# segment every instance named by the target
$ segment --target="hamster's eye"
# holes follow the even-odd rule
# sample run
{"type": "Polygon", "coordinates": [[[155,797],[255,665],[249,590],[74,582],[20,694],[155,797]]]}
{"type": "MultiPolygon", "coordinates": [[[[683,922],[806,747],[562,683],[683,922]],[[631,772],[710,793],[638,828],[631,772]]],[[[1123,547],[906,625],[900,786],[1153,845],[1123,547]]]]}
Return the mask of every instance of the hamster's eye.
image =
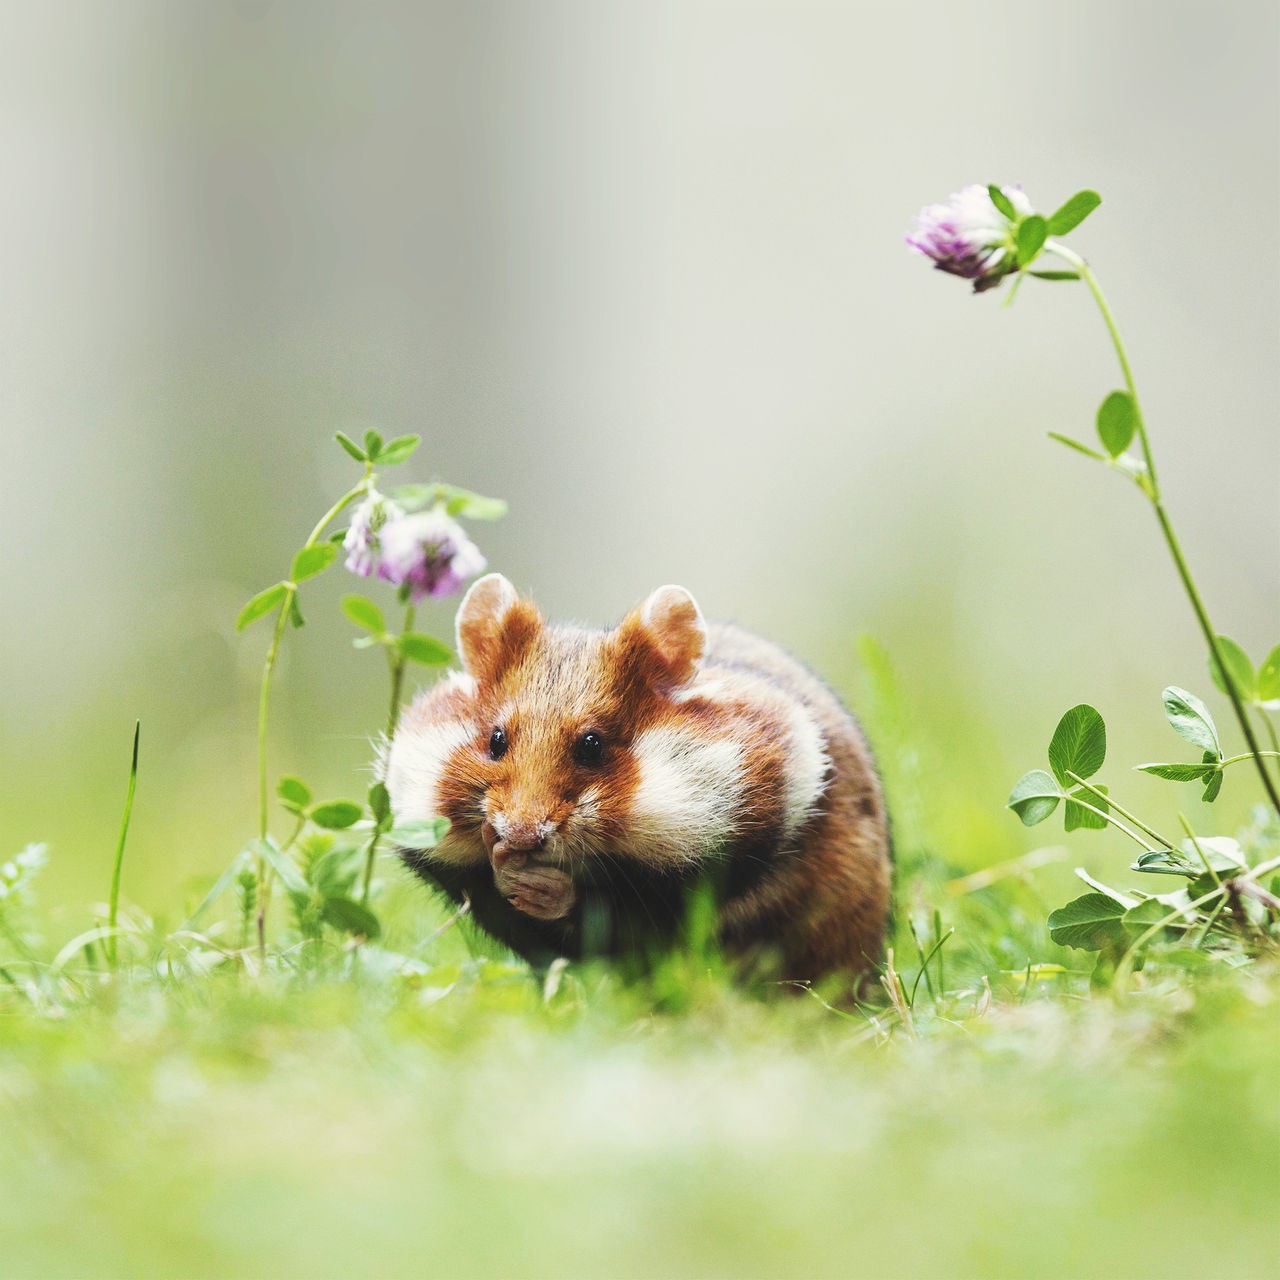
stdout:
{"type": "Polygon", "coordinates": [[[576,763],[585,767],[599,767],[603,761],[604,747],[604,741],[599,733],[592,731],[588,731],[579,738],[573,747],[573,756],[576,763]]]}
{"type": "Polygon", "coordinates": [[[506,753],[508,746],[507,737],[504,730],[500,727],[495,727],[489,741],[489,752],[491,759],[496,760],[501,759],[506,753]]]}

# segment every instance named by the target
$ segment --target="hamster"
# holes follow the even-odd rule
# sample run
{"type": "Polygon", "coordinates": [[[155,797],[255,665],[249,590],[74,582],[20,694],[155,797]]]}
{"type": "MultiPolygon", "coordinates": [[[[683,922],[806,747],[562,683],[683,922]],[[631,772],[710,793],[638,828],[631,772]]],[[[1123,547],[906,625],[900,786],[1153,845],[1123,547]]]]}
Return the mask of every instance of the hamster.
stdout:
{"type": "Polygon", "coordinates": [[[460,605],[455,629],[464,672],[449,674],[406,709],[379,765],[398,822],[444,815],[452,825],[436,848],[399,850],[407,865],[458,903],[467,899],[481,928],[538,966],[560,956],[640,957],[679,938],[690,887],[710,880],[720,946],[749,971],[808,983],[834,973],[862,975],[879,959],[887,925],[891,874],[889,829],[882,789],[868,748],[852,716],[814,675],[775,645],[733,626],[707,624],[691,594],[679,586],[661,586],[608,632],[550,623],[498,573],[476,580],[460,605]]]}

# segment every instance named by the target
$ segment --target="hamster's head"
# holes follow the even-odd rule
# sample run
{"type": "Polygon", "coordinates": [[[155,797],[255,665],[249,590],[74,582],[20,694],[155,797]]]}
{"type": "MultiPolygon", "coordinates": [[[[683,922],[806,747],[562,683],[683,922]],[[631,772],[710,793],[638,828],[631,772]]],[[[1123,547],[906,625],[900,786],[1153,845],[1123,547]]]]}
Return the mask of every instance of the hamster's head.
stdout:
{"type": "Polygon", "coordinates": [[[466,672],[443,681],[406,713],[387,756],[387,783],[397,818],[416,818],[438,813],[450,818],[451,830],[434,855],[451,862],[492,861],[495,870],[529,861],[578,870],[599,854],[628,853],[641,857],[664,843],[654,824],[665,801],[653,792],[654,752],[670,754],[671,718],[679,717],[706,643],[706,627],[694,598],[680,586],[661,587],[627,615],[615,630],[602,632],[546,623],[531,601],[521,598],[506,578],[493,573],[475,582],[463,600],[457,616],[457,647],[466,672]]]}

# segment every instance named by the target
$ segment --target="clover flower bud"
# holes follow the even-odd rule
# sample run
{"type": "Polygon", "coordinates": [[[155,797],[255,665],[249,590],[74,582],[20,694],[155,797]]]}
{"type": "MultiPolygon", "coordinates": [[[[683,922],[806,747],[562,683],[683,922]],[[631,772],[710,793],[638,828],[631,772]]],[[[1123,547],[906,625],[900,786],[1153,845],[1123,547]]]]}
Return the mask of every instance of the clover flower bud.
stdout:
{"type": "Polygon", "coordinates": [[[382,530],[379,576],[396,585],[408,588],[414,603],[426,597],[441,598],[457,592],[466,580],[484,570],[488,561],[466,535],[461,526],[439,508],[389,521],[382,530]]]}
{"type": "MultiPolygon", "coordinates": [[[[974,290],[980,292],[995,286],[1007,274],[1016,268],[1015,224],[996,207],[986,186],[974,184],[951,196],[949,202],[930,205],[922,209],[905,241],[909,247],[932,260],[937,269],[974,281],[974,290]]],[[[1033,212],[1030,202],[1019,186],[999,188],[1021,219],[1033,212]]]]}
{"type": "Polygon", "coordinates": [[[405,517],[403,508],[372,488],[365,499],[354,511],[348,531],[343,542],[343,548],[348,554],[344,563],[348,570],[360,576],[367,577],[377,573],[381,576],[382,554],[382,540],[386,528],[405,517]]]}

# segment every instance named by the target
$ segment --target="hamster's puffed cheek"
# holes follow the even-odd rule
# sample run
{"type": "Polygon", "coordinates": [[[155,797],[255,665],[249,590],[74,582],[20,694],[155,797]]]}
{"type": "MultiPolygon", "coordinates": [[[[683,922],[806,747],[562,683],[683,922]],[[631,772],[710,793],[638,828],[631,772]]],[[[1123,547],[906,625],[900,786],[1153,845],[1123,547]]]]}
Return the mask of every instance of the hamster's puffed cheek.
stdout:
{"type": "Polygon", "coordinates": [[[427,820],[442,812],[440,785],[451,755],[472,740],[475,732],[469,723],[452,722],[418,723],[411,731],[398,733],[387,758],[386,783],[393,813],[398,821],[427,820]]]}

